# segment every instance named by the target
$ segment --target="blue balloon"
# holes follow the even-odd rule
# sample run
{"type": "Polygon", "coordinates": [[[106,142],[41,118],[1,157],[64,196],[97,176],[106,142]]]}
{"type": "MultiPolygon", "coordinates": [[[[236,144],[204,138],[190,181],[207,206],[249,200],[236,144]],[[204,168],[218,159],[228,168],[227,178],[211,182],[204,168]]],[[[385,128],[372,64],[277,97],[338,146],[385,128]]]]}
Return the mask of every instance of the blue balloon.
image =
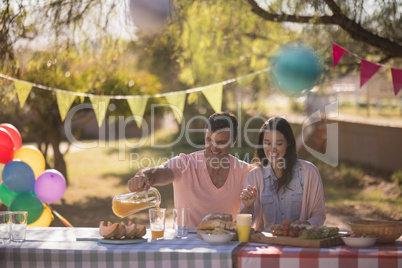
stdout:
{"type": "Polygon", "coordinates": [[[2,171],[2,179],[5,186],[12,191],[19,193],[29,193],[34,191],[35,177],[34,173],[31,167],[26,163],[22,161],[14,159],[16,160],[8,162],[4,167],[2,171]]]}
{"type": "Polygon", "coordinates": [[[273,60],[270,72],[271,78],[276,88],[282,93],[288,96],[297,97],[304,95],[316,85],[320,81],[320,77],[322,73],[322,66],[321,62],[316,55],[314,51],[302,45],[285,46],[272,60],[273,60]]]}

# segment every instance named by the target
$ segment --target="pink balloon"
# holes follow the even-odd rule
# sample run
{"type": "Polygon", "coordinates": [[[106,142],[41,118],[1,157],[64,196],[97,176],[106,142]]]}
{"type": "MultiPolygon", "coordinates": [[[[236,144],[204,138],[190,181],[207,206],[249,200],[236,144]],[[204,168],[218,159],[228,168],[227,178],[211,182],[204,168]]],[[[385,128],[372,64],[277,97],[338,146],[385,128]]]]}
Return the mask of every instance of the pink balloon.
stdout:
{"type": "Polygon", "coordinates": [[[38,198],[43,202],[50,204],[60,200],[64,193],[66,188],[66,181],[63,175],[59,171],[52,169],[48,169],[41,173],[41,174],[37,179],[35,183],[35,193],[38,198]]]}
{"type": "Polygon", "coordinates": [[[0,163],[4,163],[5,164],[12,160],[14,155],[14,144],[11,136],[7,130],[2,127],[0,127],[0,163]]]}
{"type": "Polygon", "coordinates": [[[16,150],[18,150],[22,145],[22,139],[20,133],[17,128],[10,124],[6,123],[2,123],[0,126],[1,127],[7,130],[10,135],[11,135],[15,149],[16,150]]]}

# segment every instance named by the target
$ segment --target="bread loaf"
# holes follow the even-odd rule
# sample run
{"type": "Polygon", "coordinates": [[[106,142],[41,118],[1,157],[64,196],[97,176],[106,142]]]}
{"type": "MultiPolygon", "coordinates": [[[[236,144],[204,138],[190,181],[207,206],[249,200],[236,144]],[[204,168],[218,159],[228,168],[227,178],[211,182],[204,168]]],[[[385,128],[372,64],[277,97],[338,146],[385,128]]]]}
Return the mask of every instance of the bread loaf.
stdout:
{"type": "Polygon", "coordinates": [[[209,220],[203,221],[198,225],[197,229],[204,230],[212,230],[216,228],[221,227],[221,224],[222,220],[216,219],[214,220],[209,220]]]}
{"type": "Polygon", "coordinates": [[[201,220],[204,221],[213,220],[217,219],[227,221],[233,222],[233,218],[231,214],[219,213],[212,213],[207,215],[201,220]]]}
{"type": "Polygon", "coordinates": [[[198,226],[197,229],[197,237],[202,239],[201,234],[203,232],[220,230],[224,230],[237,233],[237,229],[236,224],[232,219],[232,215],[230,214],[217,213],[213,213],[204,217],[204,218],[198,226]]]}
{"type": "Polygon", "coordinates": [[[236,224],[233,222],[220,220],[218,219],[214,219],[216,220],[211,220],[203,221],[198,225],[197,229],[202,230],[213,230],[216,228],[221,228],[230,231],[236,231],[236,224]]]}

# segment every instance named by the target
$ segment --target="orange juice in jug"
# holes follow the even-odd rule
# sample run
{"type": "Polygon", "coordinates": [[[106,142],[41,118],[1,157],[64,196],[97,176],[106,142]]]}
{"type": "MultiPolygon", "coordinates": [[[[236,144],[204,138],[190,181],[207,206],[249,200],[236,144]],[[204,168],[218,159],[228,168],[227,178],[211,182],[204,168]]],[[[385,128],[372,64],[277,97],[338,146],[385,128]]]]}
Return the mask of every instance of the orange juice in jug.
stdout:
{"type": "Polygon", "coordinates": [[[161,197],[159,191],[152,187],[147,191],[135,192],[116,196],[113,198],[112,205],[112,209],[115,215],[122,218],[129,216],[131,214],[153,207],[159,207],[161,201],[161,197]]]}

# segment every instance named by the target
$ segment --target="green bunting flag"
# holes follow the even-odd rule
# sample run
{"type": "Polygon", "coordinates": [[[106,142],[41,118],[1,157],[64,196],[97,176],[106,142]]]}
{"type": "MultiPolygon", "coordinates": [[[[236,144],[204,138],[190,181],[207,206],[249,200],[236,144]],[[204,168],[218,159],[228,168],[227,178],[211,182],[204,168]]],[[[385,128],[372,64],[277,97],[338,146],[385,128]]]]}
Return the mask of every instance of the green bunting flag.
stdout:
{"type": "Polygon", "coordinates": [[[148,97],[135,97],[137,98],[133,98],[127,99],[130,109],[134,117],[134,119],[138,127],[140,128],[142,124],[142,121],[146,106],[147,105],[148,97]]]}
{"type": "Polygon", "coordinates": [[[69,93],[66,93],[61,91],[57,91],[56,93],[56,97],[59,111],[60,115],[62,121],[64,121],[67,114],[71,106],[74,101],[76,96],[69,93]]]}
{"type": "Polygon", "coordinates": [[[18,81],[14,81],[14,86],[16,90],[21,108],[23,107],[25,103],[27,98],[29,95],[32,88],[32,85],[30,84],[18,81]]]}
{"type": "Polygon", "coordinates": [[[213,86],[212,86],[202,90],[202,92],[214,110],[216,112],[220,112],[222,107],[222,101],[223,85],[221,84],[213,86]]]}
{"type": "Polygon", "coordinates": [[[110,99],[111,98],[99,96],[89,96],[89,98],[91,102],[93,108],[98,122],[98,125],[100,128],[105,117],[110,99]]]}
{"type": "Polygon", "coordinates": [[[187,101],[188,104],[192,104],[196,102],[199,96],[198,97],[198,92],[192,92],[188,94],[187,101]]]}
{"type": "Polygon", "coordinates": [[[181,124],[183,113],[185,103],[186,93],[179,93],[177,94],[172,94],[165,96],[166,99],[169,104],[170,105],[174,115],[175,116],[178,123],[181,124]]]}

